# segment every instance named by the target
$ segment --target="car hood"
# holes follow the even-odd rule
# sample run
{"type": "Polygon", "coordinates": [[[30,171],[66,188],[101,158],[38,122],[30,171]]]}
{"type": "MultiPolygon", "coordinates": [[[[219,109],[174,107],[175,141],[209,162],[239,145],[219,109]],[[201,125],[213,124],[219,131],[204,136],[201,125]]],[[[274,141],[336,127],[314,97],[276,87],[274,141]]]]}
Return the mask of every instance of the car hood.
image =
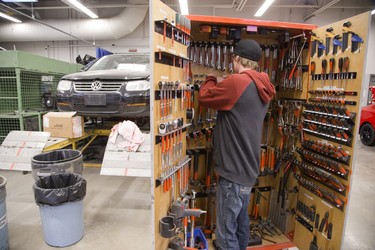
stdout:
{"type": "Polygon", "coordinates": [[[121,79],[121,80],[125,79],[132,80],[141,79],[145,79],[150,76],[150,72],[148,71],[144,71],[124,70],[126,69],[120,70],[115,69],[111,70],[96,70],[81,72],[74,73],[67,75],[63,76],[62,79],[67,80],[96,80],[101,79],[114,80],[121,79]]]}

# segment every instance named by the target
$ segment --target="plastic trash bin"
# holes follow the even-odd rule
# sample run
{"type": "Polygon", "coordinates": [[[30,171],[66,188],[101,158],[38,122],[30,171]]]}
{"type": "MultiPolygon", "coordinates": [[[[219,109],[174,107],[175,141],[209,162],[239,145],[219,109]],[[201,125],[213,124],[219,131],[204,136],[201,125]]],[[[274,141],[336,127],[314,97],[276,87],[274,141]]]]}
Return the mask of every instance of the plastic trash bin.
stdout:
{"type": "Polygon", "coordinates": [[[62,149],[60,150],[56,150],[36,155],[32,158],[32,165],[31,163],[32,171],[32,175],[36,181],[41,177],[50,175],[52,173],[66,173],[64,172],[82,174],[83,166],[83,161],[81,152],[77,150],[67,149],[62,149]]]}
{"type": "Polygon", "coordinates": [[[83,200],[86,194],[86,188],[87,182],[81,175],[73,173],[62,173],[58,174],[52,174],[37,180],[33,186],[35,200],[39,207],[45,243],[51,246],[60,247],[65,247],[74,244],[82,239],[84,235],[83,206],[83,200]]]}
{"type": "Polygon", "coordinates": [[[7,220],[6,201],[6,182],[7,182],[6,178],[0,175],[0,248],[1,250],[5,250],[9,249],[8,226],[7,220]]]}

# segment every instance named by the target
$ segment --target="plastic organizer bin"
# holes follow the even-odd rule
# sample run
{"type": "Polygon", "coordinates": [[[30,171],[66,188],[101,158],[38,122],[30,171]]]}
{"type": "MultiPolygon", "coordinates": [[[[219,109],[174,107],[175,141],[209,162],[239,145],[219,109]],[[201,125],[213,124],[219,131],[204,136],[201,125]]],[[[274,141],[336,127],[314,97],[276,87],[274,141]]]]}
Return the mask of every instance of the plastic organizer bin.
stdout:
{"type": "MultiPolygon", "coordinates": [[[[198,241],[202,243],[200,248],[197,249],[208,250],[208,243],[204,234],[201,229],[202,228],[195,228],[194,231],[194,236],[195,242],[199,242],[198,241]]],[[[188,243],[190,239],[190,233],[188,233],[188,243]]]]}

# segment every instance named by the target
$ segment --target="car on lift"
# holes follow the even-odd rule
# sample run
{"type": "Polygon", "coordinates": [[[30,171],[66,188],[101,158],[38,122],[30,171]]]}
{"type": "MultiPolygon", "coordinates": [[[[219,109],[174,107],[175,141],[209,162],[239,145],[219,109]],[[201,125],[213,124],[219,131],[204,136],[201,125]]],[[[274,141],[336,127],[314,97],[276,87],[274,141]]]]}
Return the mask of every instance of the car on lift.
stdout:
{"type": "Polygon", "coordinates": [[[367,146],[374,146],[375,144],[375,104],[371,104],[367,106],[366,106],[361,109],[360,126],[360,138],[362,143],[367,146]]]}
{"type": "Polygon", "coordinates": [[[56,96],[57,107],[59,111],[76,111],[80,115],[87,116],[91,118],[111,118],[120,117],[130,119],[149,119],[150,115],[150,59],[148,54],[114,54],[102,57],[86,67],[80,72],[75,73],[63,76],[59,82],[57,87],[56,96]]]}

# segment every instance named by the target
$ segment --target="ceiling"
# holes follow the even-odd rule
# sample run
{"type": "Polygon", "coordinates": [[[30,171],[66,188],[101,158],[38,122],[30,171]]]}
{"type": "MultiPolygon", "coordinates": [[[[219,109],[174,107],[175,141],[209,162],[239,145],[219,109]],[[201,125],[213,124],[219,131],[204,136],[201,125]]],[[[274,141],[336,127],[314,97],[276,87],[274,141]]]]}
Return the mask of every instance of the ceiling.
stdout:
{"type": "MultiPolygon", "coordinates": [[[[84,15],[73,9],[62,1],[56,0],[40,0],[35,3],[8,3],[0,2],[0,10],[9,14],[23,21],[27,19],[26,15],[40,20],[51,19],[73,19],[88,18],[84,15]]],[[[360,0],[356,1],[348,0],[276,0],[273,5],[273,8],[308,9],[311,13],[333,1],[338,2],[329,8],[334,9],[352,9],[356,8],[367,9],[375,8],[375,0],[360,0]]],[[[80,0],[84,5],[98,14],[99,18],[107,18],[116,15],[123,9],[127,7],[142,7],[150,5],[148,0],[80,0]]],[[[189,0],[189,4],[190,14],[196,14],[194,12],[203,8],[212,9],[238,9],[238,5],[245,1],[244,8],[258,8],[264,0],[204,0],[189,0]]],[[[164,0],[162,2],[179,12],[178,0],[164,0]]],[[[0,19],[0,23],[8,21],[0,19]]],[[[243,7],[241,11],[245,11],[243,7]]]]}
{"type": "MultiPolygon", "coordinates": [[[[72,8],[60,0],[40,0],[35,3],[6,3],[0,0],[0,10],[22,21],[22,25],[15,24],[0,17],[0,41],[28,41],[71,40],[72,37],[79,40],[107,40],[116,39],[132,33],[147,17],[149,0],[80,0],[83,4],[98,15],[99,19],[92,19],[72,8]],[[45,30],[38,26],[45,25],[65,35],[59,35],[49,36],[50,29],[45,30]]],[[[320,15],[314,20],[309,20],[319,9],[324,13],[331,11],[326,16],[332,15],[331,22],[341,20],[344,15],[333,15],[332,11],[343,12],[351,16],[369,10],[375,9],[375,0],[275,0],[268,13],[263,19],[275,21],[302,22],[309,21],[319,25],[320,15]]],[[[253,14],[265,0],[188,0],[190,14],[247,18],[254,18],[253,14]]],[[[162,0],[167,5],[179,13],[178,0],[162,0]]]]}

